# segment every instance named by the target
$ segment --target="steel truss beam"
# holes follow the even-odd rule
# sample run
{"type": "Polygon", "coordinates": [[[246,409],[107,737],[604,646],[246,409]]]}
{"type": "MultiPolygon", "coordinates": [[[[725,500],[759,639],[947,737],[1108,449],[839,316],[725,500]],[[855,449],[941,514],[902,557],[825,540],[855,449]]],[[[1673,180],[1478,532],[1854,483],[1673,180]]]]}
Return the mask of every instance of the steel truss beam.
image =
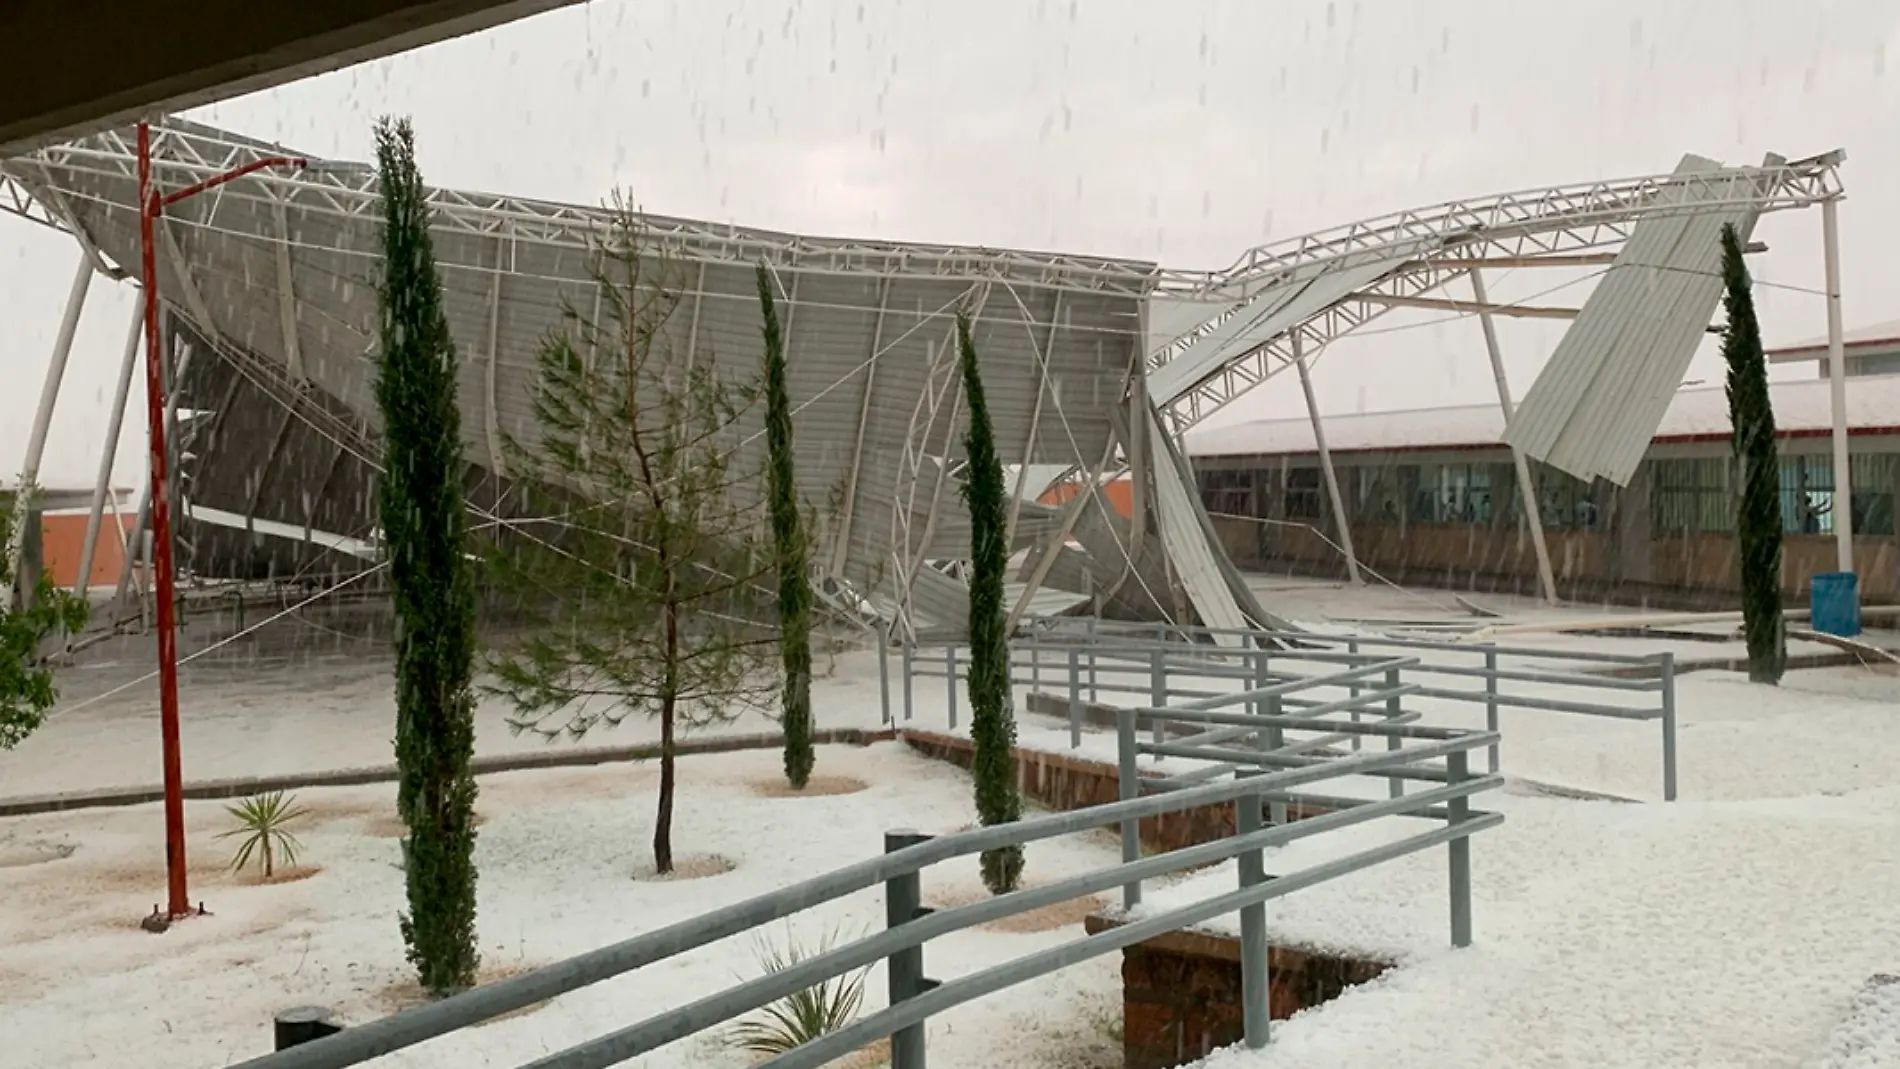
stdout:
{"type": "MultiPolygon", "coordinates": [[[[693,260],[795,267],[798,271],[834,274],[1012,280],[1078,290],[1140,296],[1153,290],[1158,269],[1149,263],[1082,256],[924,244],[815,238],[655,215],[641,215],[647,239],[654,248],[693,260]]],[[[434,188],[427,195],[434,225],[455,232],[537,242],[556,247],[595,250],[614,217],[612,209],[434,188]]],[[[296,173],[261,173],[221,189],[219,196],[288,207],[379,225],[381,209],[374,168],[361,163],[314,163],[296,173]]],[[[0,174],[10,173],[21,189],[0,190],[0,208],[70,230],[50,209],[25,204],[41,181],[28,171],[29,164],[128,181],[135,179],[136,157],[127,132],[112,130],[0,163],[0,174]]],[[[265,157],[282,155],[284,149],[176,118],[154,125],[154,175],[161,185],[186,185],[265,157]]]]}
{"type": "MultiPolygon", "coordinates": [[[[1361,327],[1397,302],[1419,298],[1477,267],[1507,261],[1532,263],[1545,258],[1574,267],[1583,255],[1621,245],[1644,219],[1709,212],[1744,204],[1764,212],[1801,208],[1828,202],[1843,195],[1839,169],[1845,155],[1838,151],[1769,168],[1747,167],[1668,174],[1508,194],[1398,213],[1250,251],[1225,272],[1162,272],[1160,292],[1210,302],[1210,318],[1200,328],[1146,356],[1149,372],[1168,364],[1195,340],[1237,314],[1246,314],[1248,302],[1263,290],[1324,271],[1343,270],[1392,258],[1395,245],[1438,241],[1439,249],[1417,254],[1394,274],[1318,314],[1299,327],[1309,358],[1331,341],[1361,327]],[[1761,194],[1737,199],[1737,176],[1752,177],[1761,194]]],[[[1164,414],[1172,434],[1182,434],[1291,364],[1290,331],[1231,360],[1169,406],[1164,414]]]]}
{"type": "Polygon", "coordinates": [[[1185,298],[1240,299],[1287,280],[1295,269],[1327,262],[1340,269],[1391,257],[1392,245],[1421,240],[1441,240],[1445,256],[1460,258],[1514,257],[1582,251],[1626,239],[1633,224],[1645,218],[1704,213],[1742,205],[1768,211],[1811,206],[1843,194],[1838,170],[1845,153],[1837,151],[1772,167],[1738,167],[1654,175],[1501,194],[1395,213],[1248,250],[1229,268],[1216,272],[1162,271],[1161,289],[1185,298]],[[1756,177],[1762,194],[1737,198],[1734,190],[1737,176],[1756,177]]]}

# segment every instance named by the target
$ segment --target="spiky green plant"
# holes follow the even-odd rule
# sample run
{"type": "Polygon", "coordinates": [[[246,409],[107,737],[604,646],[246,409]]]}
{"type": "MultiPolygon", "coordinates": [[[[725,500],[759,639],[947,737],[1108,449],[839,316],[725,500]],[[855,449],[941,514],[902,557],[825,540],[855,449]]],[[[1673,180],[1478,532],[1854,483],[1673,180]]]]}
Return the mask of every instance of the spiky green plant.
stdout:
{"type": "MultiPolygon", "coordinates": [[[[759,1017],[740,1022],[728,1033],[728,1040],[734,1048],[755,1054],[775,1057],[849,1025],[861,1010],[868,968],[837,976],[797,992],[765,1007],[759,1017]]],[[[768,938],[759,941],[757,957],[765,974],[775,974],[830,951],[839,943],[836,932],[828,932],[813,949],[803,947],[789,937],[782,945],[768,938]]]]}
{"type": "Polygon", "coordinates": [[[242,837],[231,866],[233,872],[242,872],[254,857],[260,858],[263,878],[268,879],[274,875],[276,861],[280,858],[286,866],[295,866],[302,844],[288,829],[288,825],[306,816],[309,811],[295,804],[295,799],[282,789],[246,798],[237,804],[226,807],[227,812],[238,821],[238,826],[220,834],[219,838],[242,837]]]}

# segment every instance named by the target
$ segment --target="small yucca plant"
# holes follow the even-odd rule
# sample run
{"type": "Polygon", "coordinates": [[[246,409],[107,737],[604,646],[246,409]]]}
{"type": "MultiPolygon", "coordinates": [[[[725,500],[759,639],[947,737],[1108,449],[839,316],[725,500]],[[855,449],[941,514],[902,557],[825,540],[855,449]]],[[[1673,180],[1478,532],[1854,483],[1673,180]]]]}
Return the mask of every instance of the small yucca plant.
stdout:
{"type": "Polygon", "coordinates": [[[295,865],[302,844],[286,827],[309,812],[295,803],[294,796],[287,796],[283,789],[243,799],[238,805],[227,806],[227,812],[239,822],[239,826],[220,834],[219,838],[243,837],[231,866],[234,872],[242,871],[256,854],[260,856],[264,879],[273,876],[275,860],[280,857],[286,865],[295,865]]]}
{"type": "MultiPolygon", "coordinates": [[[[743,1021],[733,1027],[727,1038],[734,1048],[758,1055],[776,1056],[842,1028],[854,1021],[861,1007],[869,967],[821,982],[765,1007],[758,1018],[743,1021]]],[[[828,933],[813,950],[801,947],[789,937],[782,946],[768,938],[760,940],[756,953],[760,965],[767,974],[780,972],[832,950],[839,942],[834,933],[828,933]]]]}

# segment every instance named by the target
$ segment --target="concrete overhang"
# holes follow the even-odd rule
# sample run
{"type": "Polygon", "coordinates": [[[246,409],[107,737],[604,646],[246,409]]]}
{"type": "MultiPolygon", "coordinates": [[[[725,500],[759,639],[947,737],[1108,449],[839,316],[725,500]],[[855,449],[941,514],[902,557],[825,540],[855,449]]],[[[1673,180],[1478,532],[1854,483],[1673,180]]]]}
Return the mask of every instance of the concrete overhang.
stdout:
{"type": "Polygon", "coordinates": [[[325,0],[261,3],[251,0],[109,0],[75,3],[70,0],[10,0],[0,4],[0,157],[129,122],[153,112],[182,110],[473,32],[572,3],[579,0],[325,0]]]}

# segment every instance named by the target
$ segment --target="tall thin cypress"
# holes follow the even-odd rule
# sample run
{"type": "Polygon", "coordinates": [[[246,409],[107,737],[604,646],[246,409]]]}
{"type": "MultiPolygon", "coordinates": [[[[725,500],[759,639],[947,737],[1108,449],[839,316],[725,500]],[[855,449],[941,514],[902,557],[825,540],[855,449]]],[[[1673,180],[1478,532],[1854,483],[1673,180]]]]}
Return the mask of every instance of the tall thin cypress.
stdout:
{"type": "Polygon", "coordinates": [[[1722,347],[1727,369],[1726,390],[1732,427],[1732,453],[1742,472],[1737,521],[1742,608],[1751,682],[1778,684],[1785,667],[1785,628],[1782,612],[1780,582],[1783,531],[1775,425],[1766,372],[1766,363],[1740,238],[1732,225],[1724,225],[1721,237],[1727,323],[1722,347]]]}
{"type": "MultiPolygon", "coordinates": [[[[967,690],[971,713],[975,799],[980,821],[985,826],[1020,821],[1023,805],[1014,774],[1012,753],[1015,739],[1004,595],[1008,551],[1005,477],[995,444],[968,313],[959,311],[957,324],[960,364],[969,419],[965,443],[967,474],[960,491],[970,514],[972,534],[968,632],[970,645],[967,690]]],[[[980,859],[984,884],[996,895],[1013,891],[1020,883],[1025,862],[1021,845],[986,851],[980,859]]]]}
{"type": "Polygon", "coordinates": [[[470,768],[473,746],[474,585],[466,555],[462,455],[456,392],[456,351],[449,331],[431,241],[425,191],[414,160],[413,133],[408,121],[383,119],[376,128],[377,155],[385,224],[379,369],[374,389],[384,425],[384,469],[380,484],[381,520],[391,573],[396,615],[396,755],[399,773],[398,810],[408,829],[405,863],[408,909],[398,924],[423,988],[440,996],[472,985],[477,971],[474,804],[476,787],[470,768]]]}
{"type": "Polygon", "coordinates": [[[783,669],[782,726],[784,737],[784,772],[791,787],[802,790],[807,784],[815,762],[811,700],[812,655],[810,646],[811,603],[806,546],[802,535],[795,480],[792,425],[783,340],[768,270],[762,263],[757,269],[757,283],[763,319],[764,363],[770,514],[776,556],[778,608],[783,669]]]}

